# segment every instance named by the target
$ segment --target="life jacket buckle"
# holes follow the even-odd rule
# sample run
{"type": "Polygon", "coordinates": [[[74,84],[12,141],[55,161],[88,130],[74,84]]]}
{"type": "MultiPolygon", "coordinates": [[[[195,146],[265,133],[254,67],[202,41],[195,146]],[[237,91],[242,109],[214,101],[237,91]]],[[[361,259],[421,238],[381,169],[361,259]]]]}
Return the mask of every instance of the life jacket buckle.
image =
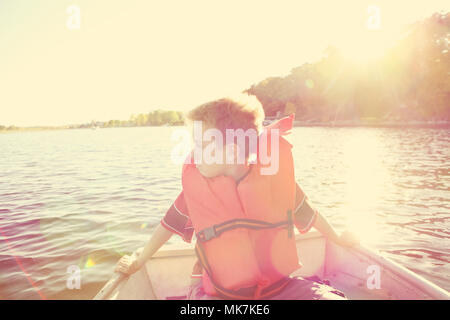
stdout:
{"type": "Polygon", "coordinates": [[[203,242],[208,241],[216,237],[217,237],[216,231],[214,226],[212,226],[201,230],[198,234],[198,238],[203,242]]]}

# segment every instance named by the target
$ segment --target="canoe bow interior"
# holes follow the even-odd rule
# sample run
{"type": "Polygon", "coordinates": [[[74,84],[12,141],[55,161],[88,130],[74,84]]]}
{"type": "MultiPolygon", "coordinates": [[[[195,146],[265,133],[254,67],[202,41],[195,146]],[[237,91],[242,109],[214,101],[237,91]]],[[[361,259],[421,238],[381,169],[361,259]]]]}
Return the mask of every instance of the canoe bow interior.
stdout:
{"type": "MultiPolygon", "coordinates": [[[[448,292],[387,258],[364,246],[350,249],[338,246],[328,241],[319,232],[313,231],[303,235],[296,233],[297,250],[303,266],[292,275],[307,276],[316,275],[323,279],[327,279],[336,288],[344,292],[349,299],[450,299],[448,292]]],[[[94,299],[174,299],[181,298],[186,295],[191,280],[190,275],[196,258],[193,244],[181,243],[164,245],[146,264],[144,268],[129,277],[116,273],[99,292],[94,299]]]]}

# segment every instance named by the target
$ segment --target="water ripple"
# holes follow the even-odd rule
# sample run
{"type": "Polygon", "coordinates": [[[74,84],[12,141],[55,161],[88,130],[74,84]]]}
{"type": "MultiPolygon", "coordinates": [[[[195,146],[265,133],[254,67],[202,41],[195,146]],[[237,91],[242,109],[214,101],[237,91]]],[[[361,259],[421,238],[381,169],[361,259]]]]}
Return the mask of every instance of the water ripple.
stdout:
{"type": "MultiPolygon", "coordinates": [[[[90,298],[111,275],[114,264],[122,254],[131,252],[144,244],[181,188],[180,176],[181,167],[170,162],[171,128],[121,128],[117,129],[49,131],[31,133],[0,135],[3,158],[0,164],[0,289],[0,298],[40,299],[36,289],[32,287],[18,264],[18,260],[47,297],[90,298]],[[66,289],[67,269],[71,264],[81,267],[83,288],[75,294],[66,289]]],[[[314,204],[340,231],[352,225],[364,235],[364,241],[380,250],[396,261],[445,288],[450,290],[450,251],[450,131],[429,129],[321,128],[294,128],[290,140],[293,144],[297,180],[314,204]]],[[[171,237],[170,242],[182,241],[177,237],[171,237]]]]}

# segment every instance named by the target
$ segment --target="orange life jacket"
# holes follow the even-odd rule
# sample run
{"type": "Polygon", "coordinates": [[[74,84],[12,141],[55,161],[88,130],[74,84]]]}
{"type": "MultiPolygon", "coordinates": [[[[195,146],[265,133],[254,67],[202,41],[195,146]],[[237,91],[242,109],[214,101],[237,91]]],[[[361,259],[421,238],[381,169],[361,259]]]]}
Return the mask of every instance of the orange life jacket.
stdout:
{"type": "Polygon", "coordinates": [[[182,181],[185,200],[197,238],[196,253],[203,267],[203,288],[208,295],[217,295],[230,299],[251,299],[266,298],[279,292],[289,281],[288,275],[301,267],[298,259],[293,228],[293,215],[296,186],[291,148],[291,144],[281,136],[292,128],[293,116],[282,119],[266,128],[259,138],[259,142],[267,141],[269,154],[273,153],[270,136],[273,129],[279,129],[279,162],[278,171],[271,175],[262,175],[260,169],[264,166],[258,157],[245,178],[238,183],[230,176],[221,176],[210,178],[204,178],[193,163],[186,163],[183,168],[182,181]]]}

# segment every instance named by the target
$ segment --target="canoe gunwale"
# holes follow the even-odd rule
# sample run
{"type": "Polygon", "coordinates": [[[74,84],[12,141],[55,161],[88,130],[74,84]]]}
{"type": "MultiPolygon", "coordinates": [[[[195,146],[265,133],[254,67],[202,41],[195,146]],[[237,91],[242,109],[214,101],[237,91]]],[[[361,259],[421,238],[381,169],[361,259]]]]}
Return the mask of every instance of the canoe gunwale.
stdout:
{"type": "Polygon", "coordinates": [[[348,248],[349,251],[353,251],[377,263],[385,269],[395,275],[395,276],[408,283],[413,287],[418,289],[433,299],[440,300],[450,300],[450,293],[444,289],[396,262],[382,255],[378,250],[362,245],[354,248],[348,248]]]}

